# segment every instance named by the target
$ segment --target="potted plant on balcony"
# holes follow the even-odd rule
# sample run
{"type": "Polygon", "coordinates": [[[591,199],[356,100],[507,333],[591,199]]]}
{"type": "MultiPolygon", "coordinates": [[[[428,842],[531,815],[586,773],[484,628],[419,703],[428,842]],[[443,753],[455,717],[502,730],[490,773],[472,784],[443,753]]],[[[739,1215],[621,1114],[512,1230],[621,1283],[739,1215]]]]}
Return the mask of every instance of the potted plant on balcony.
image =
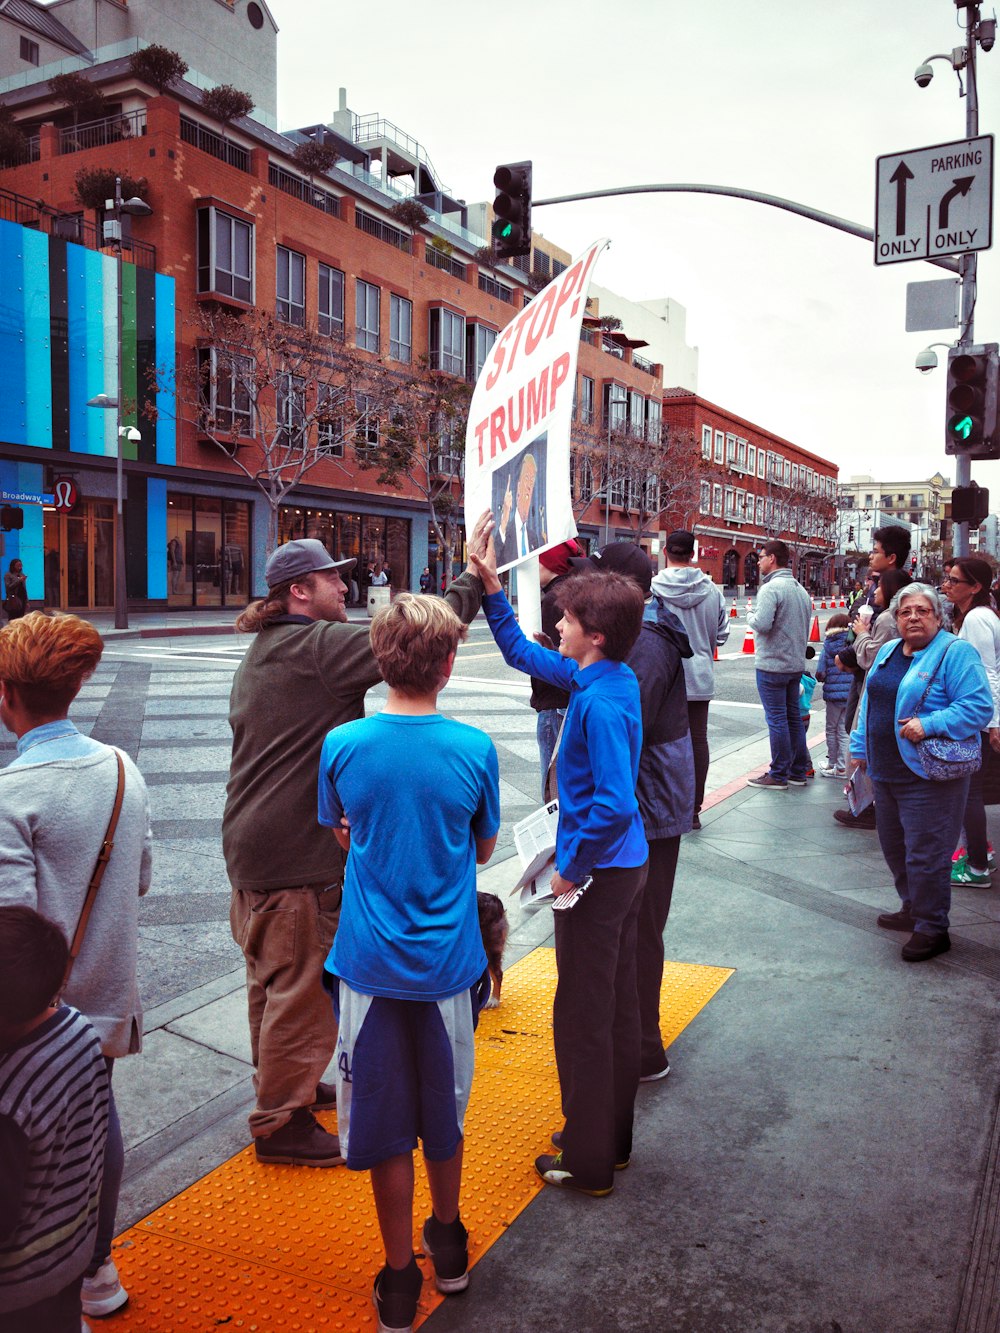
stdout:
{"type": "Polygon", "coordinates": [[[160,96],[187,74],[189,66],[180,54],[162,45],[152,44],[134,53],[130,59],[130,67],[133,74],[153,86],[160,96]]]}
{"type": "Polygon", "coordinates": [[[248,94],[228,84],[221,84],[212,89],[206,90],[202,93],[202,104],[207,113],[220,123],[223,142],[227,142],[227,128],[235,120],[249,115],[254,108],[254,101],[248,94]]]}

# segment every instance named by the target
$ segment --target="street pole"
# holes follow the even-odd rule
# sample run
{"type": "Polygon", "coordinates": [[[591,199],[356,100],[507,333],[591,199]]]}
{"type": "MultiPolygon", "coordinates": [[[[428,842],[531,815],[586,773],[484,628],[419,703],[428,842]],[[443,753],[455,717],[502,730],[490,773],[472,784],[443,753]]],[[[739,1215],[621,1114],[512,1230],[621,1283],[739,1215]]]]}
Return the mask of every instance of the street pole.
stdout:
{"type": "MultiPolygon", "coordinates": [[[[966,9],[966,51],[967,55],[966,100],[966,137],[970,139],[978,136],[979,129],[976,51],[977,40],[976,27],[979,20],[979,4],[970,4],[966,9]]],[[[971,251],[960,256],[961,300],[961,322],[957,346],[968,346],[974,343],[974,313],[976,298],[977,264],[977,252],[971,251]]],[[[965,558],[969,553],[969,523],[953,524],[953,555],[965,558]]],[[[971,455],[964,452],[956,455],[956,487],[968,487],[971,481],[971,455]]]]}
{"type": "Polygon", "coordinates": [[[116,453],[116,521],[115,556],[114,620],[115,629],[128,629],[127,584],[123,505],[122,408],[123,362],[123,304],[122,293],[123,279],[121,178],[116,176],[115,186],[114,212],[116,227],[117,277],[117,337],[118,349],[117,372],[116,453]]]}

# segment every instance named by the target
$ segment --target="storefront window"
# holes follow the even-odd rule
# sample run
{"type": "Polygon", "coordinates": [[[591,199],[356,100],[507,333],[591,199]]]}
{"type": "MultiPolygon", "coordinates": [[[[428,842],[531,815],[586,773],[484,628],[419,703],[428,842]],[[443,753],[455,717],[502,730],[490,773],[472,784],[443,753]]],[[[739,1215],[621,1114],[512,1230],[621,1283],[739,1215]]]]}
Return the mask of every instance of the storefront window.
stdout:
{"type": "Polygon", "coordinates": [[[211,606],[244,605],[249,598],[250,534],[250,506],[247,502],[226,500],[216,497],[168,493],[168,541],[167,546],[168,606],[211,606]]]}
{"type": "Polygon", "coordinates": [[[335,558],[353,558],[358,562],[347,578],[350,604],[364,604],[371,572],[380,567],[388,569],[393,588],[407,590],[410,586],[409,548],[410,538],[410,520],[371,515],[346,514],[297,506],[284,506],[279,513],[279,544],[304,537],[314,537],[322,541],[335,558]]]}

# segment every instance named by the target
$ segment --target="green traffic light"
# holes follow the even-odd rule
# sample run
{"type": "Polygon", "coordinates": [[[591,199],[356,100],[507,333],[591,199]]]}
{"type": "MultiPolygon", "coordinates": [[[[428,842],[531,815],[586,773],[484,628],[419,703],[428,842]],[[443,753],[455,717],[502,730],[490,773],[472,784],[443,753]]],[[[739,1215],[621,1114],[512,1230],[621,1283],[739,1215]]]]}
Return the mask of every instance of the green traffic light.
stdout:
{"type": "Polygon", "coordinates": [[[508,222],[503,228],[500,233],[501,238],[505,239],[511,236],[513,229],[512,224],[508,222]]]}
{"type": "Polygon", "coordinates": [[[951,422],[952,433],[960,438],[964,441],[968,440],[972,433],[973,427],[972,419],[968,414],[951,422]]]}

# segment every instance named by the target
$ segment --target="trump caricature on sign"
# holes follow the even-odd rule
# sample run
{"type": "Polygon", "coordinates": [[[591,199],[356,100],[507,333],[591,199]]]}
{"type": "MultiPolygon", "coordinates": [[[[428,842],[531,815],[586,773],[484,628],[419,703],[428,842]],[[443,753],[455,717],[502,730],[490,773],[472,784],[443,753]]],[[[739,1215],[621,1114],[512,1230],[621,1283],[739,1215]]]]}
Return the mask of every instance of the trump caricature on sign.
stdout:
{"type": "Polygon", "coordinates": [[[543,432],[513,459],[499,467],[492,475],[492,509],[495,520],[494,538],[498,567],[510,565],[540,549],[547,544],[546,518],[546,476],[547,432],[543,432]]]}

